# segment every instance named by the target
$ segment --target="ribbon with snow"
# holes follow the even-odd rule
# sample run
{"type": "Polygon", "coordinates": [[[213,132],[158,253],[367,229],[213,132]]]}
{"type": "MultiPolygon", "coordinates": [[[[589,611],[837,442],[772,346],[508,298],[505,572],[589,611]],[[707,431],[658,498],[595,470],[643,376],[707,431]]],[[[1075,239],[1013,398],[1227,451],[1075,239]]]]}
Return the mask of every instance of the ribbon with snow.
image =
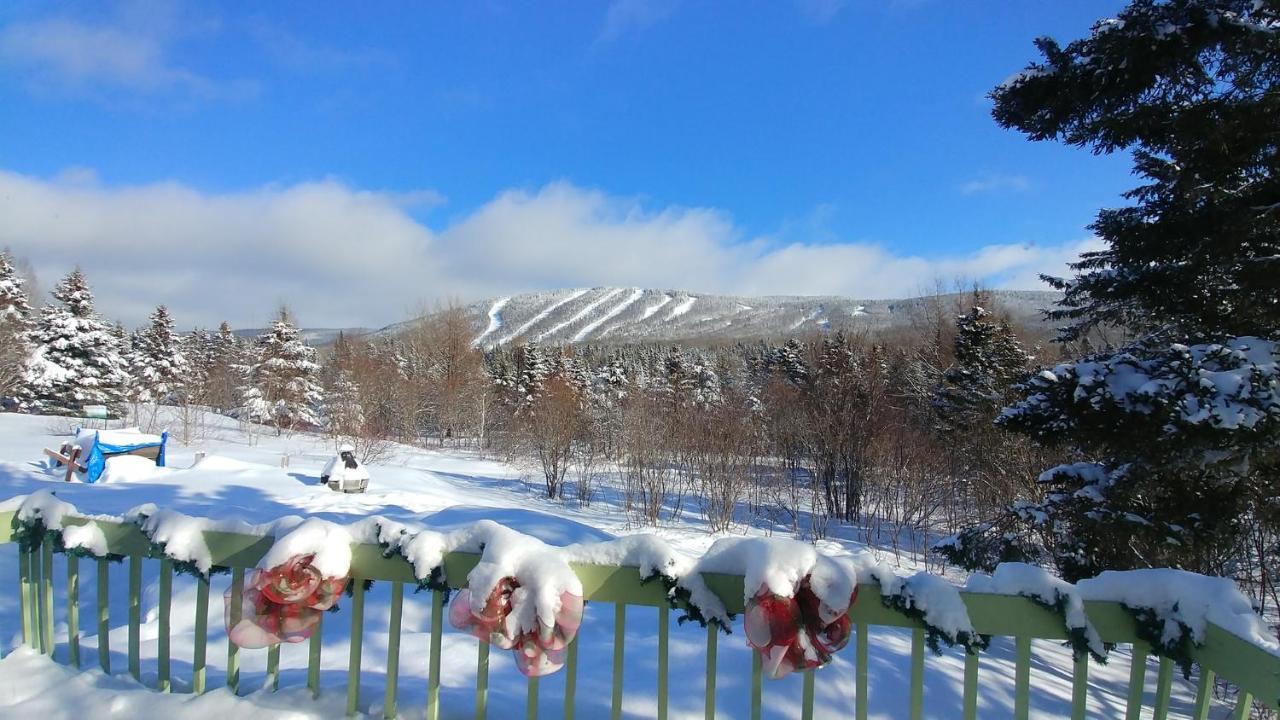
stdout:
{"type": "Polygon", "coordinates": [[[240,607],[234,606],[233,589],[229,588],[225,594],[226,621],[230,639],[237,646],[251,649],[262,648],[285,642],[294,643],[305,641],[319,623],[324,612],[335,605],[345,588],[347,578],[323,577],[313,564],[314,554],[293,556],[282,565],[266,570],[255,570],[249,583],[243,590],[240,607]]]}
{"type": "Polygon", "coordinates": [[[234,586],[225,592],[225,619],[229,640],[240,648],[255,649],[285,643],[297,643],[309,638],[325,612],[337,603],[347,583],[351,557],[351,538],[344,528],[318,520],[309,520],[276,541],[254,571],[236,604],[234,586]]]}
{"type": "Polygon", "coordinates": [[[561,549],[547,546],[539,540],[483,519],[455,539],[454,546],[467,551],[481,551],[481,559],[468,575],[466,586],[453,598],[449,610],[450,622],[456,628],[503,649],[513,649],[518,669],[528,677],[538,677],[555,672],[564,666],[566,651],[581,625],[584,605],[582,584],[568,563],[561,549]]]}
{"type": "Polygon", "coordinates": [[[483,601],[467,587],[460,590],[451,602],[449,610],[450,623],[457,629],[500,648],[513,650],[518,670],[527,677],[539,677],[553,673],[563,667],[567,648],[574,638],[581,624],[584,604],[582,596],[567,590],[560,593],[553,624],[548,625],[534,612],[533,598],[514,576],[500,579],[483,601]]]}
{"type": "Polygon", "coordinates": [[[748,644],[761,652],[763,670],[770,679],[778,679],[794,671],[805,671],[825,665],[848,642],[851,632],[851,622],[847,611],[857,596],[856,585],[846,604],[841,607],[833,607],[819,597],[810,586],[810,576],[806,575],[791,596],[774,593],[764,583],[746,605],[744,623],[748,644]]]}

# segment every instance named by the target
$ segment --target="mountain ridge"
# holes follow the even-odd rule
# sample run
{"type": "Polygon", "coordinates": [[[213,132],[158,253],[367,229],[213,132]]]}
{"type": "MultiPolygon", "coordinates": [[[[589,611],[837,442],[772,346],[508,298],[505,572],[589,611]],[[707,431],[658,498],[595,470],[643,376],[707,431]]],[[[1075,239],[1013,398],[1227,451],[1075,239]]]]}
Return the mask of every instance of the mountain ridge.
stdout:
{"type": "MultiPolygon", "coordinates": [[[[598,343],[673,342],[758,339],[817,332],[879,330],[909,326],[914,314],[936,298],[957,303],[962,293],[892,299],[860,299],[848,296],[745,296],[706,294],[670,289],[602,286],[591,288],[570,288],[493,297],[460,306],[474,330],[473,345],[487,349],[516,341],[555,344],[582,342],[598,343]]],[[[1043,325],[1040,311],[1052,305],[1062,294],[1050,291],[986,290],[995,305],[1016,321],[1043,325]]],[[[309,344],[322,347],[331,344],[341,332],[352,338],[395,335],[408,329],[430,314],[371,330],[366,328],[305,328],[300,331],[309,344]]],[[[235,334],[249,338],[264,331],[260,329],[241,329],[235,334]]]]}
{"type": "MultiPolygon", "coordinates": [[[[683,290],[604,286],[554,290],[490,298],[461,306],[475,329],[474,345],[487,348],[518,341],[553,344],[576,343],[676,342],[718,339],[739,340],[839,330],[882,329],[910,324],[912,313],[924,307],[934,296],[893,299],[860,299],[847,296],[740,296],[695,293],[683,290]]],[[[1062,296],[1055,291],[988,291],[994,303],[1016,321],[1043,323],[1040,312],[1062,296]]],[[[411,326],[415,319],[380,328],[373,335],[395,334],[411,326]]],[[[956,293],[941,297],[955,300],[956,293]]]]}

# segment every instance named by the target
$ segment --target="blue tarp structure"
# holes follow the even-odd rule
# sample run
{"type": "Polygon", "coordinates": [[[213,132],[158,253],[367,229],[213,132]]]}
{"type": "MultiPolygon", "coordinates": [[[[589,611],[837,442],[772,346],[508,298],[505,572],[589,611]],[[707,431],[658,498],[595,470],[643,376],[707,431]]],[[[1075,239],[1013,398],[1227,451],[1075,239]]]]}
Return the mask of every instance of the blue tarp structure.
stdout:
{"type": "Polygon", "coordinates": [[[165,455],[168,433],[163,431],[160,436],[148,435],[134,431],[107,431],[104,438],[103,431],[77,429],[75,444],[81,448],[80,462],[86,467],[85,482],[96,483],[105,468],[107,456],[123,454],[150,447],[158,447],[156,466],[165,467],[165,455]]]}

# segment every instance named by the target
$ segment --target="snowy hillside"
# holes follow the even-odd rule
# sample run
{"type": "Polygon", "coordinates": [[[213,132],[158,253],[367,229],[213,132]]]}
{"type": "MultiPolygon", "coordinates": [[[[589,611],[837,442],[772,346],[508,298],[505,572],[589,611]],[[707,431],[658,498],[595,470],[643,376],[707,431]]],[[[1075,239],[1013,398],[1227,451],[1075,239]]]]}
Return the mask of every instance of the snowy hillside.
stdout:
{"type": "MultiPolygon", "coordinates": [[[[840,330],[879,329],[908,325],[926,301],[923,297],[895,300],[865,300],[835,296],[788,296],[744,297],[693,293],[685,291],[632,288],[599,287],[532,293],[488,299],[464,307],[474,326],[476,343],[487,348],[519,340],[546,343],[593,342],[660,342],[702,340],[738,340],[840,330]]],[[[1033,291],[993,291],[996,304],[1018,320],[1039,322],[1039,311],[1056,301],[1057,293],[1033,291]]],[[[408,324],[401,322],[379,330],[378,334],[396,333],[408,324]]]]}

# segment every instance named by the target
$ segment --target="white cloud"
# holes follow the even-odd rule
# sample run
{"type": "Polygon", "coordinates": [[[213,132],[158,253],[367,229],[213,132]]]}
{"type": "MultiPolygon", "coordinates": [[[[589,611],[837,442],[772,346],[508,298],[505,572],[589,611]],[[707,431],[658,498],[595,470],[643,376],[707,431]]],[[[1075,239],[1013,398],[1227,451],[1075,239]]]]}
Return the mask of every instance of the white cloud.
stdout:
{"type": "Polygon", "coordinates": [[[1031,188],[1031,182],[1027,177],[1020,175],[1012,175],[989,173],[962,183],[959,187],[960,193],[968,195],[991,192],[1023,192],[1031,188]]]}
{"type": "Polygon", "coordinates": [[[789,243],[745,235],[725,212],[706,208],[647,209],[638,201],[560,182],[535,190],[509,190],[435,231],[413,217],[406,203],[440,200],[432,190],[407,193],[363,191],[330,179],[211,195],[174,182],[124,187],[103,187],[85,168],[48,180],[0,171],[0,244],[31,260],[45,288],[78,263],[85,270],[104,313],[136,325],[159,302],[171,306],[182,325],[213,325],[224,318],[239,326],[262,325],[278,303],[285,302],[310,326],[380,325],[402,319],[423,302],[452,298],[467,300],[514,292],[571,286],[630,285],[735,294],[841,294],[867,298],[911,296],[938,279],[982,279],[998,287],[1037,288],[1037,272],[1064,273],[1066,263],[1097,244],[1089,239],[1055,246],[997,245],[954,256],[903,255],[876,244],[859,242],[789,243]]]}
{"type": "Polygon", "coordinates": [[[205,99],[245,97],[256,92],[256,85],[246,80],[219,81],[186,68],[173,58],[172,47],[179,36],[208,29],[211,24],[187,18],[180,18],[158,6],[148,10],[133,12],[124,10],[108,21],[93,23],[67,18],[53,18],[9,24],[0,29],[0,63],[21,68],[29,77],[29,87],[38,92],[54,90],[95,95],[108,90],[123,90],[138,94],[177,93],[205,99]]]}
{"type": "Polygon", "coordinates": [[[670,15],[674,11],[675,0],[612,0],[607,9],[602,27],[596,39],[596,43],[606,43],[614,41],[628,33],[642,31],[670,15]]]}
{"type": "Polygon", "coordinates": [[[834,19],[846,5],[846,0],[795,0],[796,5],[802,16],[808,21],[818,25],[824,25],[834,19]]]}

